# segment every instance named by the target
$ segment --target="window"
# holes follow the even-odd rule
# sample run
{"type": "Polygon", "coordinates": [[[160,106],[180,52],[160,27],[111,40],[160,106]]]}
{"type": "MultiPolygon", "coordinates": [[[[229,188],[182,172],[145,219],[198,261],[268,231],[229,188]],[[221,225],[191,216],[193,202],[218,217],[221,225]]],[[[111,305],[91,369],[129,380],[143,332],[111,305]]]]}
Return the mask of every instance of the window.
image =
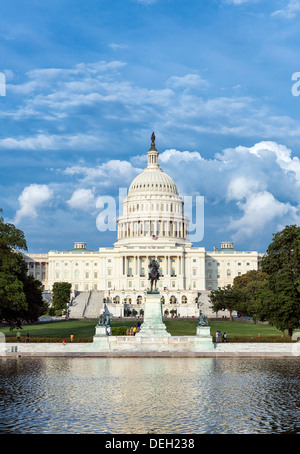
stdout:
{"type": "Polygon", "coordinates": [[[196,276],[197,270],[196,268],[193,268],[193,276],[196,276]]]}
{"type": "Polygon", "coordinates": [[[85,274],[85,278],[88,279],[89,277],[89,272],[86,272],[85,274]]]}
{"type": "Polygon", "coordinates": [[[98,278],[98,273],[96,272],[94,272],[94,278],[98,278]]]}

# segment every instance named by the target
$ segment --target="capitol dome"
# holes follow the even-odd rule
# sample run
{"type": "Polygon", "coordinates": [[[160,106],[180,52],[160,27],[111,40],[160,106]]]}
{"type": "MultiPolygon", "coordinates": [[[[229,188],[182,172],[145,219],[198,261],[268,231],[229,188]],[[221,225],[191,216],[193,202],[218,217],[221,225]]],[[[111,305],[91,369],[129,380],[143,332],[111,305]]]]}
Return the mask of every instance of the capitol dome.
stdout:
{"type": "Polygon", "coordinates": [[[177,187],[175,183],[171,177],[165,173],[163,171],[159,166],[158,161],[158,156],[159,154],[156,149],[154,141],[152,141],[150,151],[147,153],[148,157],[148,164],[146,169],[139,175],[134,179],[130,186],[128,195],[133,195],[137,193],[142,193],[147,192],[164,194],[166,193],[178,195],[177,187]]]}
{"type": "Polygon", "coordinates": [[[150,241],[157,240],[158,244],[162,242],[187,242],[189,219],[183,215],[183,203],[182,199],[179,195],[177,187],[173,179],[160,168],[158,160],[159,154],[155,145],[155,136],[153,132],[151,139],[151,146],[147,154],[148,160],[147,166],[140,175],[135,178],[130,185],[127,197],[123,200],[123,213],[118,220],[118,241],[115,245],[136,244],[141,242],[144,244],[150,241]]]}

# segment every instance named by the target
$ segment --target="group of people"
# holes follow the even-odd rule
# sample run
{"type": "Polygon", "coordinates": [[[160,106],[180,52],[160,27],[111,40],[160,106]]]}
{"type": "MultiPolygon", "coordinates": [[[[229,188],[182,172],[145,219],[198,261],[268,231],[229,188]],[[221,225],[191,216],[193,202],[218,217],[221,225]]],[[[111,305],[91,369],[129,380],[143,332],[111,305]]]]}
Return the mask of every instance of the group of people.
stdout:
{"type": "Polygon", "coordinates": [[[217,331],[216,334],[216,343],[226,342],[227,337],[226,332],[222,333],[224,334],[222,335],[221,331],[217,331]]]}
{"type": "Polygon", "coordinates": [[[126,335],[133,336],[135,336],[140,330],[141,323],[139,322],[138,321],[137,325],[135,325],[127,330],[126,333],[126,335]]]}

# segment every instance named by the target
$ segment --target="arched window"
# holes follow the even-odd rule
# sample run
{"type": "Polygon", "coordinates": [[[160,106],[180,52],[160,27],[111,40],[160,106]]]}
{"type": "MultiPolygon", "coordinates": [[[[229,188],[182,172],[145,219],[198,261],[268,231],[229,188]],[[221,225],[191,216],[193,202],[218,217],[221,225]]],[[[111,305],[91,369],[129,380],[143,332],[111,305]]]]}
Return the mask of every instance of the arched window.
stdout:
{"type": "Polygon", "coordinates": [[[173,294],[170,298],[170,304],[176,304],[177,302],[177,300],[175,296],[173,294]]]}
{"type": "Polygon", "coordinates": [[[137,304],[142,304],[142,297],[143,296],[139,295],[137,297],[137,304]]]}
{"type": "Polygon", "coordinates": [[[182,301],[182,304],[186,304],[187,302],[187,298],[184,294],[182,297],[181,303],[182,301]]]}

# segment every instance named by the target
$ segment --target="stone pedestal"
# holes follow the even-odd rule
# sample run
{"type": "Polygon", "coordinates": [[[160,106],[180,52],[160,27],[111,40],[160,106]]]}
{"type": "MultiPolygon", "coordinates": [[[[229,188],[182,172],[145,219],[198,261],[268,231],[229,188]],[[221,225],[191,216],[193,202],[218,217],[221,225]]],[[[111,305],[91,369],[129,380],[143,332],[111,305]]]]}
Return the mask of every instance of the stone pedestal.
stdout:
{"type": "Polygon", "coordinates": [[[210,334],[210,326],[204,326],[198,325],[197,328],[195,339],[195,350],[197,351],[201,351],[210,350],[214,349],[213,339],[211,335],[210,334]]]}
{"type": "Polygon", "coordinates": [[[166,327],[162,319],[162,310],[161,295],[158,293],[147,293],[144,305],[144,321],[139,332],[136,335],[136,337],[167,337],[171,335],[166,331],[166,327]]]}
{"type": "Polygon", "coordinates": [[[101,325],[97,325],[96,327],[95,334],[94,338],[105,337],[109,335],[109,333],[107,327],[108,326],[101,325]]]}

